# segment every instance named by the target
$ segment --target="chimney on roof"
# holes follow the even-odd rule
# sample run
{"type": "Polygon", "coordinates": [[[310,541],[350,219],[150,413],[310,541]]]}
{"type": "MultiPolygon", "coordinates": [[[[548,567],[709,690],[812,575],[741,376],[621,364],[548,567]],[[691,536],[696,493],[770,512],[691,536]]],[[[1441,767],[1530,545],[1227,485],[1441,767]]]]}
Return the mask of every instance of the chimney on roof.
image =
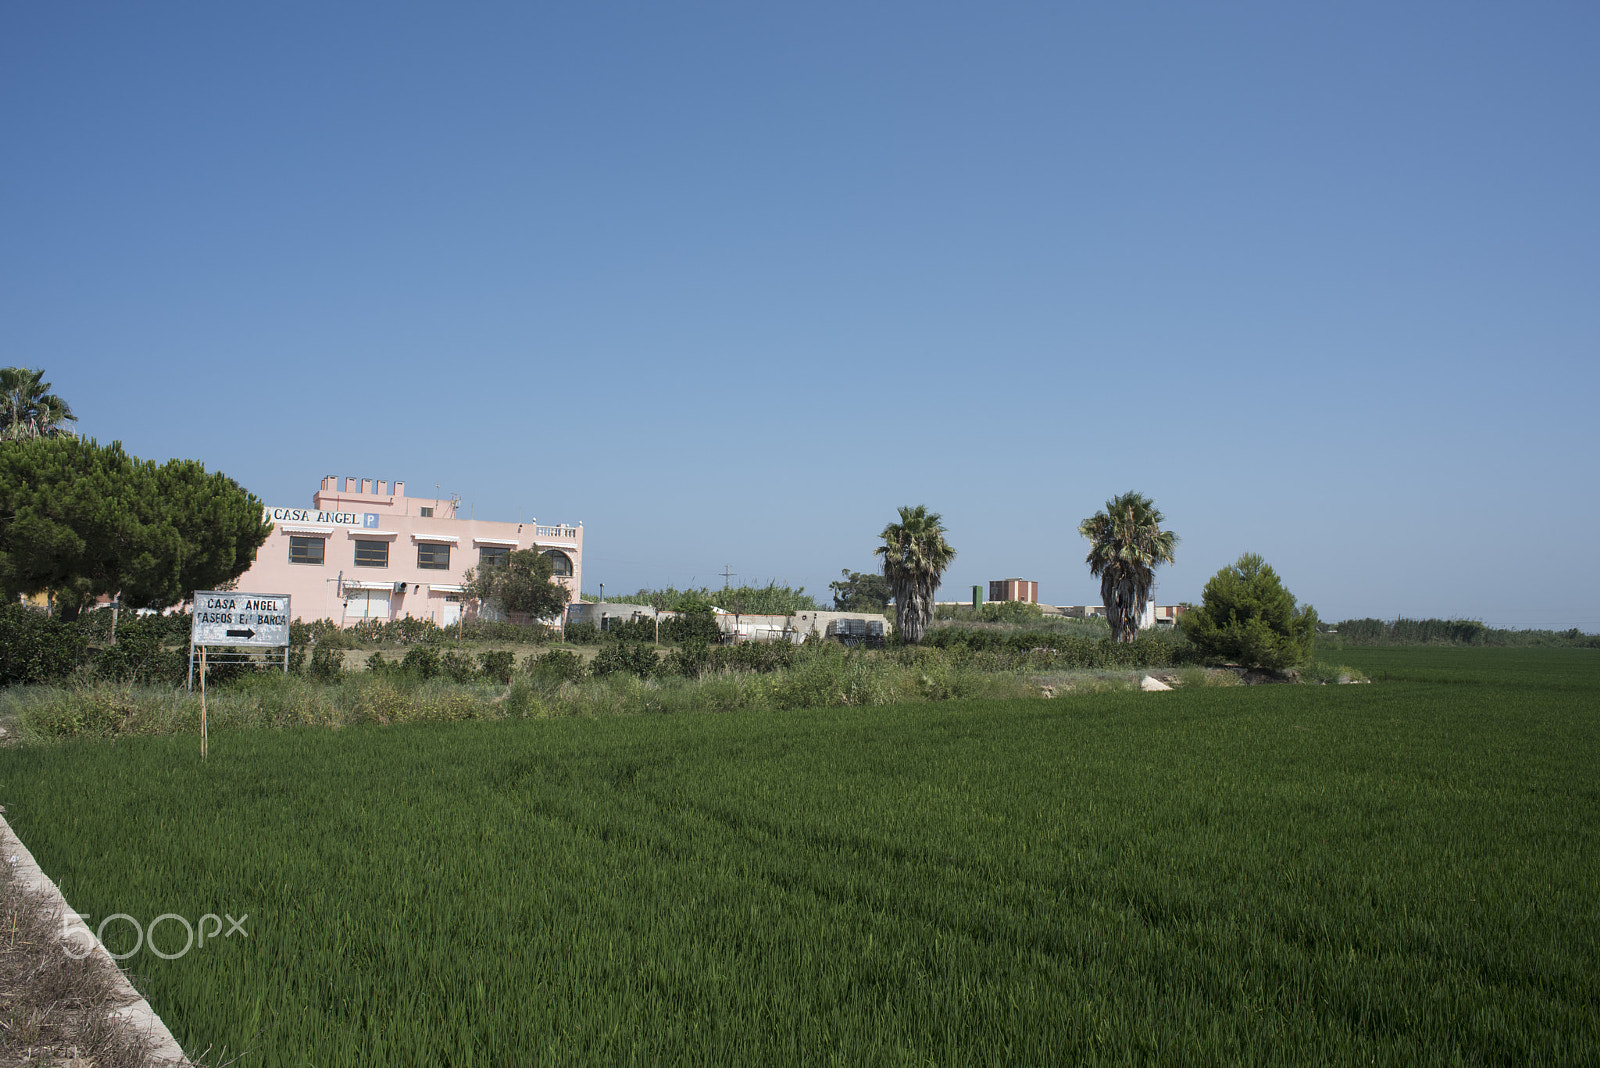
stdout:
{"type": "Polygon", "coordinates": [[[404,497],[404,487],[405,483],[402,481],[396,481],[394,484],[394,488],[393,492],[395,497],[404,497]]]}
{"type": "Polygon", "coordinates": [[[387,490],[387,480],[379,480],[376,484],[376,493],[381,496],[386,494],[387,490]]]}
{"type": "Polygon", "coordinates": [[[372,480],[367,478],[361,478],[361,488],[360,492],[363,494],[370,494],[372,490],[372,480]]]}

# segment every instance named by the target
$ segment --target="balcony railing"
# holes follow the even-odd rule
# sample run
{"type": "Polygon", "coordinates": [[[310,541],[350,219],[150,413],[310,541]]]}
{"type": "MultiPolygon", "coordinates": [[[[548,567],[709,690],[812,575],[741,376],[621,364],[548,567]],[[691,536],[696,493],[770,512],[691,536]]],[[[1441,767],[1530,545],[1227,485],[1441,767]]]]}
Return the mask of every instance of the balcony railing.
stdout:
{"type": "Polygon", "coordinates": [[[535,538],[560,538],[576,540],[579,532],[578,527],[562,525],[535,525],[534,534],[535,538]]]}

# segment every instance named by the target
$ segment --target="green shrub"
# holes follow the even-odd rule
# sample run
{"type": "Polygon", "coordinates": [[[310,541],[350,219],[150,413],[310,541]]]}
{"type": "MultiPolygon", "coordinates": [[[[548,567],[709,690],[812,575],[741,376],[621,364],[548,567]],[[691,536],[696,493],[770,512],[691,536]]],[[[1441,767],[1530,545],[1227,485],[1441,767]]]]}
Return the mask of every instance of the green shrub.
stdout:
{"type": "Polygon", "coordinates": [[[580,680],[586,673],[586,667],[581,656],[571,651],[556,649],[537,656],[530,654],[523,662],[522,672],[532,678],[555,683],[580,680]]]}
{"type": "Polygon", "coordinates": [[[749,641],[710,647],[708,669],[715,670],[729,670],[765,673],[786,669],[794,663],[802,648],[784,640],[768,641],[749,641]]]}
{"type": "Polygon", "coordinates": [[[709,602],[701,600],[687,600],[680,605],[678,615],[662,622],[661,633],[662,639],[678,643],[686,643],[694,641],[702,641],[708,644],[720,642],[722,637],[713,606],[709,602]]]}
{"type": "MultiPolygon", "coordinates": [[[[188,648],[162,648],[168,629],[156,616],[123,619],[117,626],[117,643],[98,650],[93,657],[94,673],[107,681],[125,683],[155,683],[177,685],[186,680],[188,671],[188,648]]],[[[223,681],[236,676],[239,672],[226,670],[224,664],[212,663],[208,672],[208,681],[223,681]]]]}
{"type": "Polygon", "coordinates": [[[363,619],[357,621],[346,628],[347,639],[355,646],[377,645],[383,643],[385,636],[384,629],[385,625],[384,621],[373,619],[363,619]]]}
{"type": "Polygon", "coordinates": [[[478,657],[482,676],[504,685],[511,683],[515,665],[515,654],[508,650],[493,650],[481,653],[478,657]]]}
{"type": "Polygon", "coordinates": [[[606,625],[600,636],[602,641],[654,642],[657,636],[656,621],[650,618],[632,619],[611,618],[605,621],[606,625]]]}
{"type": "Polygon", "coordinates": [[[652,647],[642,643],[606,642],[589,666],[594,676],[603,676],[615,673],[629,673],[647,679],[658,672],[660,664],[652,647]]]}
{"type": "MultiPolygon", "coordinates": [[[[334,649],[348,649],[355,648],[357,644],[354,633],[328,619],[319,619],[303,625],[308,642],[334,649]]],[[[294,622],[291,626],[291,643],[296,641],[294,626],[302,625],[294,622]]]]}
{"type": "Polygon", "coordinates": [[[470,682],[478,677],[478,666],[471,654],[453,650],[444,653],[439,659],[439,673],[457,683],[470,682]]]}
{"type": "Polygon", "coordinates": [[[311,678],[315,681],[323,683],[337,683],[342,680],[344,671],[343,650],[319,643],[313,648],[309,672],[311,678]]]}
{"type": "Polygon", "coordinates": [[[592,645],[599,642],[599,632],[593,623],[582,622],[566,626],[564,637],[567,642],[580,645],[592,645]]]}
{"type": "Polygon", "coordinates": [[[400,663],[400,670],[422,680],[430,679],[440,674],[442,667],[440,654],[434,649],[424,646],[415,646],[408,650],[400,663]]]}
{"type": "Polygon", "coordinates": [[[509,716],[521,716],[538,715],[544,711],[534,687],[525,678],[512,681],[500,705],[502,714],[509,716]]]}
{"type": "Polygon", "coordinates": [[[96,683],[86,686],[52,689],[43,699],[27,704],[20,719],[25,730],[36,735],[51,738],[100,737],[139,732],[143,718],[140,707],[127,684],[96,683]]]}
{"type": "Polygon", "coordinates": [[[1206,657],[1269,670],[1284,670],[1309,661],[1319,619],[1311,605],[1298,606],[1292,594],[1285,588],[1274,570],[1258,554],[1244,553],[1236,563],[1220,570],[1204,587],[1201,606],[1189,608],[1180,618],[1180,627],[1199,652],[1206,657]]]}
{"type": "Polygon", "coordinates": [[[44,613],[20,604],[0,605],[0,686],[41,683],[64,678],[72,672],[84,658],[87,643],[79,629],[51,618],[44,613]]]}
{"type": "Polygon", "coordinates": [[[701,677],[711,665],[711,648],[704,641],[689,641],[666,656],[659,669],[661,674],[697,679],[701,677]]]}
{"type": "Polygon", "coordinates": [[[941,620],[1010,624],[1033,624],[1043,619],[1043,608],[1039,604],[1020,601],[985,602],[975,608],[970,605],[941,605],[935,609],[935,618],[941,620]]]}

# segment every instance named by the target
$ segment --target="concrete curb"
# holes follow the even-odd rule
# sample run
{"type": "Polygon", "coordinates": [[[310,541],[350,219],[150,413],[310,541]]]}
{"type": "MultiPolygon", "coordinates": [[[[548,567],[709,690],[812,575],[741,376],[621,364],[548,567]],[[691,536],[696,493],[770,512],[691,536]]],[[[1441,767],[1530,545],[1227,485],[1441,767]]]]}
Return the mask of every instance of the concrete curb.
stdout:
{"type": "Polygon", "coordinates": [[[4,818],[0,815],[0,858],[12,865],[18,885],[28,892],[38,895],[47,909],[56,910],[63,918],[62,943],[72,943],[74,955],[81,954],[84,946],[92,946],[91,953],[98,954],[110,966],[114,991],[121,1006],[110,1014],[146,1042],[149,1062],[154,1065],[191,1066],[178,1043],[147,1001],[135,989],[94,933],[67,904],[58,887],[43,871],[4,818]]]}

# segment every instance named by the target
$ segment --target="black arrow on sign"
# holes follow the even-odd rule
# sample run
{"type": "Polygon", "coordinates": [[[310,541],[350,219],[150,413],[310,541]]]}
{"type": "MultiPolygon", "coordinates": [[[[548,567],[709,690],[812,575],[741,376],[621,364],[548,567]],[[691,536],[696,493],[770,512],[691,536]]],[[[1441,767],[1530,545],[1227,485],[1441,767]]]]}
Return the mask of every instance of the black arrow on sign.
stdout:
{"type": "Polygon", "coordinates": [[[252,629],[236,630],[231,629],[226,631],[226,636],[233,637],[239,637],[248,639],[254,637],[256,632],[252,629]]]}

